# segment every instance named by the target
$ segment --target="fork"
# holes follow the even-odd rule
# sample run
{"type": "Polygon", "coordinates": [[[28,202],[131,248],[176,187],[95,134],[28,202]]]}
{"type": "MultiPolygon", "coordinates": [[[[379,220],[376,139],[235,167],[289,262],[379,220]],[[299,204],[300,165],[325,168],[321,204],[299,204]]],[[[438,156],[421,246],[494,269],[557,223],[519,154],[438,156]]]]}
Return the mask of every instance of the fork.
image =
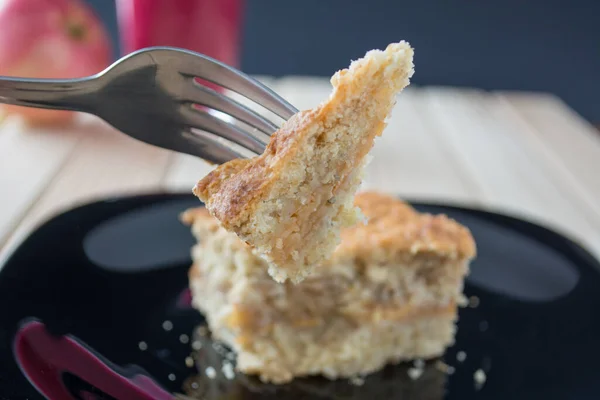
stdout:
{"type": "Polygon", "coordinates": [[[268,143],[271,134],[278,129],[278,125],[237,101],[201,83],[197,79],[207,81],[237,93],[258,104],[285,120],[289,119],[298,110],[267,87],[244,73],[207,56],[187,50],[168,47],[153,47],[134,52],[122,58],[100,73],[86,78],[57,80],[0,77],[0,103],[41,108],[80,111],[96,115],[120,131],[136,139],[152,145],[200,157],[212,163],[220,164],[235,158],[243,158],[262,153],[268,143]]]}

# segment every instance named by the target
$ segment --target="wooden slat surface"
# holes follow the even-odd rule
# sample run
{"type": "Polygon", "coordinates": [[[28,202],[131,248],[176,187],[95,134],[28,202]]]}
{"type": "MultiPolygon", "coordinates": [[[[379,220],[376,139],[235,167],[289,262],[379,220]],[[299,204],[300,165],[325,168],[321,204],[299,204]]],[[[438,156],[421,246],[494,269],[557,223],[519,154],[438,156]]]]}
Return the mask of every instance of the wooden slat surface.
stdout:
{"type": "Polygon", "coordinates": [[[600,178],[599,174],[600,132],[594,127],[569,108],[558,98],[548,95],[509,94],[499,96],[512,111],[512,119],[519,120],[521,129],[531,140],[536,142],[535,145],[548,161],[554,164],[562,179],[570,183],[572,190],[600,217],[600,178]]]}
{"type": "Polygon", "coordinates": [[[426,93],[429,104],[422,108],[428,119],[437,125],[440,140],[446,140],[448,145],[457,154],[456,158],[463,164],[465,173],[471,176],[481,190],[481,200],[483,204],[502,210],[523,214],[559,228],[566,227],[570,232],[587,238],[595,229],[587,211],[575,206],[578,202],[576,195],[565,190],[566,184],[562,178],[553,174],[534,143],[528,141],[515,122],[499,109],[494,97],[478,93],[463,93],[452,90],[431,90],[426,93]]]}
{"type": "MultiPolygon", "coordinates": [[[[364,187],[416,199],[469,205],[514,214],[549,226],[577,239],[600,258],[600,135],[560,100],[550,95],[529,93],[495,93],[447,88],[411,88],[401,95],[386,130],[373,149],[373,160],[368,167],[364,187]]],[[[29,129],[12,118],[0,124],[0,185],[3,191],[0,200],[0,262],[34,227],[55,213],[81,203],[114,195],[155,191],[189,191],[196,181],[212,169],[211,165],[199,159],[154,148],[124,136],[94,118],[86,117],[81,123],[70,129],[29,129]]],[[[313,107],[329,95],[330,85],[327,79],[294,77],[275,79],[265,77],[260,79],[300,109],[313,107]]]]}
{"type": "Polygon", "coordinates": [[[396,107],[388,123],[388,127],[373,149],[374,158],[370,166],[366,187],[398,194],[412,198],[453,202],[468,205],[479,205],[481,190],[474,179],[464,171],[464,166],[455,159],[457,155],[445,141],[438,138],[437,126],[423,116],[422,109],[427,101],[422,90],[407,90],[398,100],[396,107]],[[394,160],[391,165],[389,160],[394,160]]]}
{"type": "Polygon", "coordinates": [[[65,130],[59,133],[52,129],[26,128],[18,120],[12,119],[4,123],[0,128],[0,188],[2,188],[0,222],[0,247],[3,241],[19,223],[38,198],[43,190],[50,184],[75,146],[81,135],[79,128],[65,130]]]}
{"type": "MultiPolygon", "coordinates": [[[[26,201],[34,200],[16,228],[5,237],[5,248],[11,250],[33,229],[45,220],[57,213],[83,203],[115,195],[155,191],[159,186],[171,156],[170,152],[141,143],[124,135],[98,120],[93,120],[86,128],[69,153],[64,155],[61,166],[45,184],[39,186],[37,196],[28,196],[26,201]]],[[[0,263],[4,257],[0,252],[0,263]]],[[[53,133],[60,136],[60,131],[53,133]]]]}

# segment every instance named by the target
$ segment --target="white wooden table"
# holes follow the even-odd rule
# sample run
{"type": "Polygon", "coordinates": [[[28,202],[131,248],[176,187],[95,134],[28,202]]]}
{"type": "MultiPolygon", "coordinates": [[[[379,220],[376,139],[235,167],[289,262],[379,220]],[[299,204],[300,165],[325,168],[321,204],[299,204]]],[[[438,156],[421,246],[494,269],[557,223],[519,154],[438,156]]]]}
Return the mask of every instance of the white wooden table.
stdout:
{"type": "MultiPolygon", "coordinates": [[[[447,88],[410,88],[402,94],[387,128],[373,150],[374,158],[368,169],[365,187],[401,195],[408,198],[474,206],[520,216],[555,229],[581,243],[600,258],[600,133],[558,99],[550,95],[527,93],[495,93],[447,88]]],[[[31,230],[51,216],[76,205],[110,196],[161,191],[190,191],[195,182],[212,168],[202,160],[145,145],[117,132],[92,116],[83,116],[73,128],[51,129],[27,128],[16,118],[4,120],[0,125],[0,263],[31,230]]],[[[278,80],[262,78],[264,82],[300,109],[315,106],[329,94],[330,86],[327,79],[291,77],[278,80]]]]}

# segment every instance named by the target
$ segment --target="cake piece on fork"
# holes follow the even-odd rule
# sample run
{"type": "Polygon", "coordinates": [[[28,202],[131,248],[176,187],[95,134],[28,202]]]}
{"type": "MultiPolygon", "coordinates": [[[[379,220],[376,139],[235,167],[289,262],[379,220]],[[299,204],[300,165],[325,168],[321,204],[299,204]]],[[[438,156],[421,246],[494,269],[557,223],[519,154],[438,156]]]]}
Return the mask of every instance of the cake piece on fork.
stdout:
{"type": "Polygon", "coordinates": [[[340,230],[360,221],[360,214],[353,205],[354,196],[361,182],[362,171],[375,138],[382,133],[398,92],[408,85],[413,72],[413,51],[406,41],[389,45],[384,51],[378,50],[369,51],[362,59],[352,62],[349,68],[337,72],[332,78],[333,91],[329,98],[314,109],[300,112],[287,121],[273,136],[264,153],[252,159],[237,159],[218,167],[195,185],[194,192],[205,204],[210,213],[217,218],[225,229],[234,232],[268,262],[268,273],[277,281],[282,282],[289,278],[294,282],[299,282],[307,276],[313,266],[317,266],[329,258],[340,241],[340,230]]]}
{"type": "Polygon", "coordinates": [[[189,272],[190,286],[193,297],[192,305],[204,314],[214,337],[224,342],[237,353],[237,368],[245,373],[258,375],[264,381],[283,383],[300,376],[323,375],[329,378],[350,377],[374,372],[388,364],[405,360],[426,359],[440,356],[454,340],[457,306],[463,299],[463,281],[476,250],[474,241],[468,229],[446,216],[419,213],[405,203],[393,197],[371,192],[356,195],[356,202],[368,219],[368,224],[357,224],[341,231],[342,240],[331,258],[299,284],[279,284],[269,277],[264,260],[256,256],[249,247],[233,233],[227,231],[203,208],[189,210],[182,217],[199,241],[192,254],[194,264],[189,272]]]}

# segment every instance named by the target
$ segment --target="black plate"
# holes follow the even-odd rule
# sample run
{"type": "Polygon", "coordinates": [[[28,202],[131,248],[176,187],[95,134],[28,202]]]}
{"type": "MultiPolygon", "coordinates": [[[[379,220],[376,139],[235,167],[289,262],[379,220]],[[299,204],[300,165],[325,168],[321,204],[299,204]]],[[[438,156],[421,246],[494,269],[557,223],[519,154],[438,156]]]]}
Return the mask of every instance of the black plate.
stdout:
{"type": "Polygon", "coordinates": [[[9,399],[43,399],[38,389],[59,398],[167,399],[173,393],[194,392],[208,399],[226,398],[247,399],[269,398],[368,399],[390,398],[413,399],[600,399],[600,318],[600,278],[598,262],[574,242],[542,227],[506,216],[454,207],[416,204],[419,210],[448,214],[469,227],[476,238],[479,254],[466,285],[466,295],[478,297],[480,305],[461,310],[456,344],[443,357],[456,371],[448,377],[430,362],[423,375],[414,381],[407,376],[408,365],[395,366],[369,377],[360,386],[344,380],[302,379],[281,387],[267,386],[240,374],[230,381],[221,373],[222,356],[205,337],[196,339],[204,346],[197,361],[202,370],[213,364],[217,373],[216,379],[200,378],[196,369],[185,364],[191,352],[192,332],[204,319],[189,306],[186,290],[190,248],[194,242],[188,230],[177,221],[178,212],[199,204],[192,196],[163,194],[109,200],[86,205],[60,215],[40,227],[13,253],[0,272],[0,394],[9,399]],[[482,388],[475,385],[473,373],[480,368],[488,378],[482,388]],[[456,361],[458,350],[468,355],[463,363],[456,361]]]}

